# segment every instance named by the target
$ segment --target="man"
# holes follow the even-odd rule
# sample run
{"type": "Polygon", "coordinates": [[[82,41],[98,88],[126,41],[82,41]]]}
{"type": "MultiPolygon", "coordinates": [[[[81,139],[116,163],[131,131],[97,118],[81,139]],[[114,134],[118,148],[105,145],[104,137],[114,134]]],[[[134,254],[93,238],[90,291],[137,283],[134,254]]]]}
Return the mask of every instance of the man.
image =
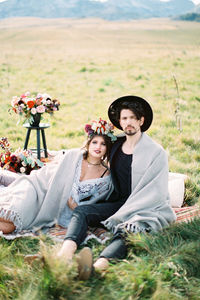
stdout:
{"type": "MultiPolygon", "coordinates": [[[[94,265],[94,269],[106,269],[109,264],[109,259],[121,259],[125,257],[127,253],[126,233],[131,232],[135,233],[140,232],[144,232],[157,231],[167,226],[176,219],[175,215],[170,205],[168,191],[168,163],[167,156],[163,148],[144,133],[151,125],[153,117],[152,109],[148,102],[142,98],[135,96],[127,96],[116,99],[110,106],[108,112],[111,122],[118,128],[124,131],[124,136],[118,138],[112,148],[110,162],[111,175],[113,180],[114,190],[106,202],[88,206],[86,205],[80,206],[75,209],[62,247],[57,256],[71,260],[77,248],[85,238],[88,226],[97,226],[101,223],[115,234],[109,246],[104,249],[99,258],[94,265]]],[[[90,275],[92,264],[92,255],[89,248],[84,248],[80,253],[79,260],[81,276],[82,279],[87,279],[90,275]]]]}

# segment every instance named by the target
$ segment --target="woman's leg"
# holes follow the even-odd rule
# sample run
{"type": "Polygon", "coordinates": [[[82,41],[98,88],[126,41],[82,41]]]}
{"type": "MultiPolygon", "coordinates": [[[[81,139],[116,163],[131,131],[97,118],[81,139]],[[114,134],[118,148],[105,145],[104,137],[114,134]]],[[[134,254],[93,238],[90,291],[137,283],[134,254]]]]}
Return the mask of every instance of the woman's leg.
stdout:
{"type": "Polygon", "coordinates": [[[99,226],[100,222],[106,219],[113,214],[120,208],[123,203],[119,202],[114,202],[112,203],[102,203],[90,205],[85,205],[79,206],[74,210],[67,232],[63,245],[61,249],[58,253],[59,257],[63,256],[70,259],[72,258],[76,250],[79,246],[84,240],[87,234],[88,225],[94,227],[99,226]]]}
{"type": "Polygon", "coordinates": [[[15,229],[16,228],[14,224],[10,221],[5,220],[1,218],[0,219],[0,231],[1,231],[5,234],[12,233],[15,229]]]}

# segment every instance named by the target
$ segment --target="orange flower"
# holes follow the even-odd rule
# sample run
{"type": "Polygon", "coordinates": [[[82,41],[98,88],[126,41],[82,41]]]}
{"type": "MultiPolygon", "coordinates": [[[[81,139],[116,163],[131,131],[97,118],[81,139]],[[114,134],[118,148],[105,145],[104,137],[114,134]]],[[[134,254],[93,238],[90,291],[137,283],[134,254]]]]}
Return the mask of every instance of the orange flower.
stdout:
{"type": "Polygon", "coordinates": [[[33,100],[29,100],[27,103],[27,105],[29,108],[33,108],[33,107],[35,103],[33,100]]]}
{"type": "Polygon", "coordinates": [[[43,98],[41,96],[40,98],[36,98],[36,103],[37,105],[41,105],[42,103],[43,98]]]}
{"type": "Polygon", "coordinates": [[[5,159],[4,163],[5,161],[5,165],[6,164],[10,162],[10,156],[7,156],[5,159]]]}

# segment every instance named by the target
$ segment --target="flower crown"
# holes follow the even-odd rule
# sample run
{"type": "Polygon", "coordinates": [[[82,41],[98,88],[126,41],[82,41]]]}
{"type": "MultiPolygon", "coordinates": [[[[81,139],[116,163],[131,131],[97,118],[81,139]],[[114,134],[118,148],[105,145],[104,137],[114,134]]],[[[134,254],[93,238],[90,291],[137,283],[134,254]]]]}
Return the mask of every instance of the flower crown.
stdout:
{"type": "Polygon", "coordinates": [[[113,134],[114,126],[106,121],[99,118],[99,120],[97,121],[92,121],[91,124],[86,124],[85,127],[85,131],[89,137],[94,134],[101,135],[107,135],[111,140],[113,142],[117,140],[117,137],[113,134]]]}

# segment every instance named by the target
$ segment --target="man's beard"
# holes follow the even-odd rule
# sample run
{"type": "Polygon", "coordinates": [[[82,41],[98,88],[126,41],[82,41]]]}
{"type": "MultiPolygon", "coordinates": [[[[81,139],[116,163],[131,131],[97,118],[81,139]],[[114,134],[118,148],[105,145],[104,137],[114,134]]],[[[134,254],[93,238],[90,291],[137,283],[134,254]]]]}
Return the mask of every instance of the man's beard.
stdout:
{"type": "Polygon", "coordinates": [[[127,131],[125,128],[124,132],[126,135],[131,136],[135,135],[139,130],[140,129],[134,129],[136,128],[132,127],[134,130],[133,131],[129,129],[127,131]]]}
{"type": "Polygon", "coordinates": [[[128,136],[132,136],[136,134],[138,132],[134,131],[135,132],[131,131],[124,131],[124,133],[128,136]]]}

